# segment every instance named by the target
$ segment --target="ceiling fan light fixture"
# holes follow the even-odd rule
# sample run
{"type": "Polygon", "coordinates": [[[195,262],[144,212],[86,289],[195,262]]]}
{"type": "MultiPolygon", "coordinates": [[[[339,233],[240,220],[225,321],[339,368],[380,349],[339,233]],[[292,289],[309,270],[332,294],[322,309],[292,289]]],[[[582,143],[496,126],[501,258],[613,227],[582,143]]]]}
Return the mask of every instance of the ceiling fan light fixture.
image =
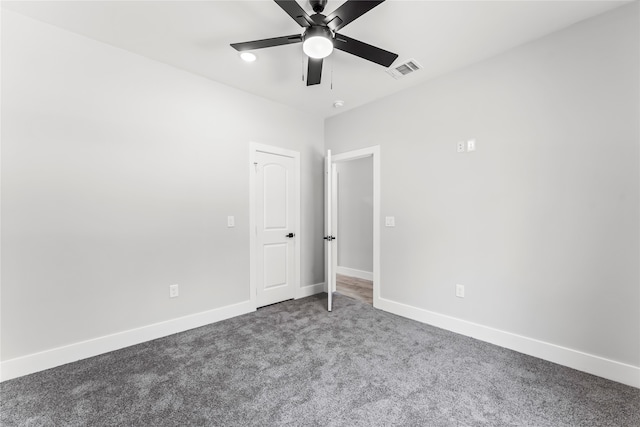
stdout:
{"type": "Polygon", "coordinates": [[[332,53],[334,47],[333,44],[333,36],[332,31],[325,27],[317,26],[308,28],[304,35],[303,50],[305,54],[311,58],[320,59],[327,57],[332,53]]]}

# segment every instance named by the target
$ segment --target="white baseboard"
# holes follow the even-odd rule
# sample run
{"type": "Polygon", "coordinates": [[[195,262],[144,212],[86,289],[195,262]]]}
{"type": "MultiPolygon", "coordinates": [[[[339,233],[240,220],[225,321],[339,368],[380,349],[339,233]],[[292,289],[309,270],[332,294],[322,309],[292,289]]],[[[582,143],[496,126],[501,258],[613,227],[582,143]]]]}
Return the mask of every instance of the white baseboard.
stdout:
{"type": "Polygon", "coordinates": [[[404,304],[382,298],[380,298],[376,307],[385,311],[480,340],[581,371],[634,387],[640,388],[640,367],[634,366],[542,341],[508,332],[404,304]]]}
{"type": "Polygon", "coordinates": [[[206,325],[257,310],[251,300],[239,303],[150,325],[68,345],[5,361],[0,363],[0,382],[41,371],[102,354],[206,325]]]}
{"type": "Polygon", "coordinates": [[[325,282],[304,286],[300,288],[296,294],[295,299],[298,299],[314,295],[319,293],[326,292],[325,282]]]}
{"type": "MultiPolygon", "coordinates": [[[[640,367],[630,365],[560,346],[489,327],[389,300],[380,297],[376,306],[382,310],[500,346],[598,376],[635,387],[640,389],[640,367]]],[[[0,363],[0,381],[4,381],[127,347],[255,311],[255,307],[250,300],[240,303],[131,330],[105,336],[9,360],[0,363]]],[[[324,292],[324,282],[300,288],[296,299],[324,292]]]]}
{"type": "Polygon", "coordinates": [[[373,273],[371,272],[350,268],[346,267],[338,266],[336,268],[336,273],[342,275],[363,279],[364,280],[373,281],[373,273]]]}

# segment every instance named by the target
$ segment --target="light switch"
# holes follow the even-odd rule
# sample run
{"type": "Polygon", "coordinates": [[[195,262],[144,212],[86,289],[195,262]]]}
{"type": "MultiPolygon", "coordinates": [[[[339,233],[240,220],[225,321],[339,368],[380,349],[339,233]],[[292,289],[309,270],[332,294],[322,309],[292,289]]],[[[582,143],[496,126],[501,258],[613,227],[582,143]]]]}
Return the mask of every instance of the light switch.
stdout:
{"type": "Polygon", "coordinates": [[[395,217],[391,216],[387,216],[386,218],[385,216],[385,226],[388,227],[395,227],[395,217]]]}
{"type": "Polygon", "coordinates": [[[473,139],[467,141],[467,151],[470,152],[475,151],[476,149],[476,141],[473,139]]]}
{"type": "Polygon", "coordinates": [[[228,216],[227,219],[227,227],[235,227],[235,220],[234,216],[228,216]]]}

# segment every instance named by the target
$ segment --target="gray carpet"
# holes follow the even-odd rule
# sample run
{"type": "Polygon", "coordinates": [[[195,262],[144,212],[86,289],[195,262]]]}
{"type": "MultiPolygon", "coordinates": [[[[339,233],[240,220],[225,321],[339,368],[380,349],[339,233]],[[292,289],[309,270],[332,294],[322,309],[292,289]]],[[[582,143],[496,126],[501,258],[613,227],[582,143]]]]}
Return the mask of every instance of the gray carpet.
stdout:
{"type": "Polygon", "coordinates": [[[0,384],[1,426],[307,426],[391,426],[640,426],[640,394],[639,390],[373,309],[366,304],[337,294],[333,313],[325,312],[326,295],[281,303],[229,320],[10,381],[0,384]]]}

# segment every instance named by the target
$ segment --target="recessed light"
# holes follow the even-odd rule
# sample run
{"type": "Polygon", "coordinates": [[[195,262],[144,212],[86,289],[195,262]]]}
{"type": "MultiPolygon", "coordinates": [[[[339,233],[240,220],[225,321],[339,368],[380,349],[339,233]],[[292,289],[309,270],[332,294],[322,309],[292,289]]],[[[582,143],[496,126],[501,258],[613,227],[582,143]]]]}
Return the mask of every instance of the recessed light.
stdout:
{"type": "Polygon", "coordinates": [[[241,59],[245,61],[246,62],[252,62],[256,61],[257,57],[256,55],[250,52],[241,52],[240,55],[241,59]]]}
{"type": "Polygon", "coordinates": [[[344,106],[344,101],[340,100],[336,100],[333,104],[333,107],[336,108],[340,108],[344,106]]]}

